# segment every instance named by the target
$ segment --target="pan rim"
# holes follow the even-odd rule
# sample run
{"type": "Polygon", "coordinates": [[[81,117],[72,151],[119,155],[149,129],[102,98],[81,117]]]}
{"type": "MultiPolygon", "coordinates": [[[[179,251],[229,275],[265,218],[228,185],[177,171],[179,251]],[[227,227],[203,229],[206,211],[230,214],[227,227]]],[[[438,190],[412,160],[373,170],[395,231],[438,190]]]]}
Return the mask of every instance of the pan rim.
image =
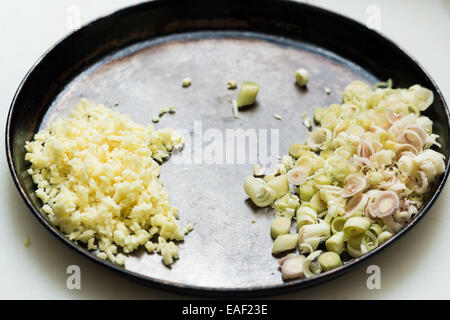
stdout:
{"type": "MultiPolygon", "coordinates": [[[[123,268],[100,259],[85,249],[66,238],[43,216],[28,198],[26,190],[21,186],[12,153],[12,146],[13,142],[10,135],[13,115],[17,107],[17,101],[26,82],[45,57],[63,42],[78,32],[96,24],[105,19],[111,19],[117,16],[125,15],[145,7],[148,11],[161,5],[169,5],[177,1],[155,0],[126,7],[104,15],[71,32],[59,40],[42,54],[26,74],[15,93],[7,117],[7,121],[5,129],[5,143],[8,166],[15,185],[28,208],[39,221],[57,238],[83,256],[99,264],[109,268],[130,279],[155,287],[186,295],[190,294],[203,296],[212,294],[216,296],[257,296],[281,294],[310,287],[343,275],[386,248],[399,239],[418,223],[428,212],[440,194],[446,182],[449,172],[449,167],[447,163],[445,171],[434,193],[417,215],[408,225],[387,242],[368,253],[334,270],[309,278],[273,285],[252,286],[247,288],[243,287],[207,287],[177,283],[143,275],[123,268]]],[[[309,8],[324,14],[332,15],[337,19],[353,25],[359,28],[364,28],[374,36],[379,38],[400,52],[407,59],[411,60],[431,83],[443,105],[447,120],[447,128],[450,133],[450,118],[447,104],[441,91],[434,80],[419,62],[398,45],[388,38],[380,33],[367,27],[353,19],[329,10],[308,4],[296,2],[292,0],[285,0],[277,1],[270,0],[266,2],[275,5],[281,2],[309,8]]]]}

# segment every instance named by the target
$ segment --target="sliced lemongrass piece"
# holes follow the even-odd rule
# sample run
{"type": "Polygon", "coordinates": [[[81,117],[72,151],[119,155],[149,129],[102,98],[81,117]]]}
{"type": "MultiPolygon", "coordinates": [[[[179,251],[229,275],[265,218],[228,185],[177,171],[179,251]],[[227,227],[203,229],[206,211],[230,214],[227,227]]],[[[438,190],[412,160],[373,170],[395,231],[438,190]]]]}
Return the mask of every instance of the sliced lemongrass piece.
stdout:
{"type": "Polygon", "coordinates": [[[258,164],[254,164],[256,165],[253,165],[253,170],[254,176],[259,177],[264,175],[266,167],[262,167],[258,164]]]}
{"type": "Polygon", "coordinates": [[[317,163],[317,159],[316,161],[312,156],[307,155],[303,155],[299,157],[295,163],[295,167],[301,167],[305,169],[308,174],[309,176],[315,168],[317,163]]]}
{"type": "Polygon", "coordinates": [[[370,158],[371,162],[377,167],[380,167],[385,166],[383,167],[389,166],[393,164],[396,158],[394,151],[390,150],[380,150],[372,155],[370,158]]]}
{"type": "Polygon", "coordinates": [[[384,192],[380,193],[377,199],[373,205],[373,216],[380,218],[383,218],[392,215],[399,205],[399,198],[397,194],[395,192],[391,191],[382,191],[384,192]]]}
{"type": "Polygon", "coordinates": [[[431,134],[432,132],[433,121],[429,120],[431,119],[425,116],[419,116],[421,117],[417,118],[416,123],[428,133],[426,134],[431,134]]]}
{"type": "Polygon", "coordinates": [[[419,136],[422,142],[422,144],[425,144],[427,137],[427,133],[422,127],[417,124],[410,124],[406,126],[405,125],[405,130],[410,130],[416,132],[419,136]]]}
{"type": "Polygon", "coordinates": [[[302,155],[302,151],[307,150],[308,150],[308,147],[301,143],[295,143],[291,145],[289,149],[289,155],[294,158],[298,158],[302,155]]]}
{"type": "Polygon", "coordinates": [[[343,228],[343,232],[348,236],[351,237],[355,237],[359,235],[363,234],[368,230],[369,230],[371,224],[369,220],[370,219],[368,219],[364,217],[350,217],[345,223],[343,228]]]}
{"type": "Polygon", "coordinates": [[[317,250],[308,255],[308,256],[305,260],[303,267],[305,277],[308,278],[309,278],[317,274],[318,273],[313,273],[310,269],[310,267],[314,260],[318,258],[322,252],[321,250],[317,250]]]}
{"type": "Polygon", "coordinates": [[[308,172],[305,168],[301,167],[296,167],[288,171],[287,176],[288,181],[290,184],[299,186],[305,183],[308,178],[308,172]]]}
{"type": "Polygon", "coordinates": [[[317,214],[312,208],[305,205],[303,205],[299,207],[297,211],[297,219],[298,219],[302,216],[309,216],[316,220],[317,222],[317,214]]]}
{"type": "Polygon", "coordinates": [[[422,148],[424,143],[421,138],[419,134],[415,131],[411,130],[403,130],[399,139],[402,142],[412,145],[415,149],[420,151],[422,148]]]}
{"type": "Polygon", "coordinates": [[[401,224],[397,222],[393,219],[393,215],[392,215],[382,218],[384,225],[383,229],[386,231],[393,232],[391,233],[396,233],[403,227],[402,224],[401,224]]]}
{"type": "Polygon", "coordinates": [[[275,201],[276,195],[275,191],[270,188],[264,180],[251,176],[247,177],[244,183],[244,190],[249,197],[255,205],[259,207],[263,207],[267,206],[271,204],[275,201]]]}
{"type": "Polygon", "coordinates": [[[238,108],[254,104],[256,100],[256,97],[259,91],[260,87],[257,83],[245,81],[241,85],[236,102],[238,108]]]}
{"type": "Polygon", "coordinates": [[[303,254],[307,254],[312,253],[315,249],[308,243],[301,243],[303,244],[299,244],[298,249],[299,247],[299,252],[303,254]]]}
{"type": "MultiPolygon", "coordinates": [[[[315,224],[317,221],[317,213],[314,217],[310,215],[304,214],[298,215],[297,213],[297,229],[299,230],[305,225],[315,224]]],[[[311,209],[312,210],[315,214],[315,211],[311,209]]]]}
{"type": "Polygon", "coordinates": [[[281,265],[288,259],[292,257],[296,257],[299,255],[295,253],[288,253],[288,254],[278,260],[278,263],[281,268],[281,265]]]}
{"type": "Polygon", "coordinates": [[[396,113],[391,109],[393,108],[387,108],[386,111],[386,117],[391,124],[399,120],[403,117],[403,114],[401,113],[396,113]]]}
{"type": "Polygon", "coordinates": [[[360,249],[363,236],[365,235],[363,234],[359,234],[359,235],[352,237],[346,235],[347,239],[347,244],[348,244],[352,247],[358,249],[360,249]]]}
{"type": "Polygon", "coordinates": [[[360,248],[361,252],[366,253],[371,251],[377,247],[379,242],[378,241],[377,236],[369,230],[370,231],[366,231],[366,232],[362,238],[360,248]]]}
{"type": "Polygon", "coordinates": [[[344,217],[348,218],[357,215],[362,215],[363,212],[366,205],[368,201],[368,196],[365,194],[359,193],[357,194],[347,201],[345,209],[345,213],[344,217]]]}
{"type": "Polygon", "coordinates": [[[413,92],[414,92],[414,102],[417,107],[419,111],[423,111],[427,109],[433,102],[434,98],[434,95],[432,91],[423,87],[419,85],[414,85],[408,89],[413,92]]]}
{"type": "Polygon", "coordinates": [[[277,175],[282,175],[287,173],[286,167],[282,164],[277,164],[275,168],[275,170],[274,174],[277,175]]]}
{"type": "Polygon", "coordinates": [[[151,119],[153,123],[158,123],[160,121],[160,117],[158,116],[153,116],[155,117],[151,117],[153,118],[151,119]]]}
{"type": "Polygon", "coordinates": [[[342,265],[342,262],[340,257],[337,253],[330,251],[331,252],[326,252],[322,254],[318,257],[318,261],[322,269],[322,270],[327,271],[334,269],[342,265]]]}
{"type": "Polygon", "coordinates": [[[363,255],[363,251],[362,253],[360,249],[353,248],[351,245],[350,246],[347,242],[347,251],[351,257],[352,256],[353,258],[357,258],[363,255]]]}
{"type": "Polygon", "coordinates": [[[360,139],[360,140],[357,151],[358,155],[361,157],[369,158],[371,155],[375,153],[373,146],[372,147],[371,143],[364,139],[360,139]]]}
{"type": "Polygon", "coordinates": [[[289,170],[293,168],[294,166],[294,162],[292,157],[288,155],[283,155],[281,159],[281,164],[285,166],[286,170],[289,170]]]}
{"type": "Polygon", "coordinates": [[[400,171],[400,173],[406,176],[408,176],[413,175],[416,170],[417,170],[417,166],[412,156],[405,154],[400,157],[397,162],[397,166],[400,171]]]}
{"type": "Polygon", "coordinates": [[[388,231],[384,231],[380,233],[377,238],[378,242],[380,245],[384,243],[391,238],[392,238],[393,235],[394,234],[388,231]]]}
{"type": "Polygon", "coordinates": [[[347,181],[341,193],[341,197],[346,198],[351,197],[358,193],[363,191],[367,184],[365,179],[362,177],[358,175],[352,175],[347,181]]]}
{"type": "Polygon", "coordinates": [[[310,204],[311,208],[315,210],[318,214],[321,213],[327,209],[327,204],[320,199],[320,196],[317,192],[310,200],[310,204]]]}
{"type": "Polygon", "coordinates": [[[295,76],[297,84],[301,86],[305,86],[309,81],[309,73],[306,69],[302,68],[300,68],[295,72],[295,76]]]}
{"type": "Polygon", "coordinates": [[[377,223],[373,223],[369,229],[369,231],[373,233],[373,234],[377,236],[383,232],[383,231],[382,227],[378,224],[377,223]]]}
{"type": "Polygon", "coordinates": [[[321,120],[326,111],[325,108],[319,107],[314,110],[313,117],[315,122],[320,123],[321,120]]]}
{"type": "Polygon", "coordinates": [[[300,186],[298,191],[300,194],[300,199],[303,201],[308,201],[317,193],[317,189],[315,188],[313,184],[308,181],[300,186]]]}
{"type": "Polygon", "coordinates": [[[279,216],[281,217],[277,217],[272,221],[271,226],[271,234],[272,238],[276,239],[279,235],[286,234],[288,234],[290,230],[291,226],[291,219],[285,217],[279,216]]]}
{"type": "Polygon", "coordinates": [[[347,221],[347,219],[342,217],[337,217],[333,219],[331,223],[331,230],[333,234],[337,233],[342,231],[346,221],[347,221]]]}
{"type": "Polygon", "coordinates": [[[327,250],[335,252],[338,254],[340,254],[344,251],[345,247],[345,243],[346,237],[343,231],[336,233],[326,240],[325,245],[326,246],[327,250]]]}
{"type": "Polygon", "coordinates": [[[298,236],[298,240],[299,244],[300,244],[306,241],[307,239],[312,238],[324,238],[329,237],[330,233],[330,228],[329,224],[322,222],[324,223],[321,223],[305,225],[300,228],[298,236]]]}
{"type": "Polygon", "coordinates": [[[361,171],[365,171],[370,169],[372,165],[371,161],[367,158],[363,157],[361,157],[354,155],[349,161],[350,163],[355,164],[361,168],[361,171]]]}
{"type": "Polygon", "coordinates": [[[313,149],[320,149],[324,150],[328,148],[331,142],[332,136],[332,132],[328,129],[319,127],[309,134],[307,142],[307,145],[313,149]]]}
{"type": "Polygon", "coordinates": [[[300,278],[303,276],[303,268],[306,257],[302,255],[297,255],[299,256],[292,257],[292,256],[285,259],[281,266],[281,271],[283,279],[286,280],[300,278]]]}
{"type": "Polygon", "coordinates": [[[295,248],[296,248],[298,241],[298,234],[282,234],[284,235],[279,235],[275,240],[273,244],[272,253],[275,254],[282,252],[291,250],[295,248]]]}
{"type": "Polygon", "coordinates": [[[285,195],[289,190],[289,186],[288,179],[286,174],[281,174],[283,175],[276,176],[268,181],[267,183],[270,188],[275,192],[276,196],[277,200],[278,199],[285,195]]]}
{"type": "Polygon", "coordinates": [[[425,193],[428,189],[429,183],[428,185],[428,180],[424,172],[423,171],[419,171],[418,174],[418,178],[417,176],[416,181],[418,181],[418,183],[415,187],[414,190],[417,194],[421,195],[425,193]]]}

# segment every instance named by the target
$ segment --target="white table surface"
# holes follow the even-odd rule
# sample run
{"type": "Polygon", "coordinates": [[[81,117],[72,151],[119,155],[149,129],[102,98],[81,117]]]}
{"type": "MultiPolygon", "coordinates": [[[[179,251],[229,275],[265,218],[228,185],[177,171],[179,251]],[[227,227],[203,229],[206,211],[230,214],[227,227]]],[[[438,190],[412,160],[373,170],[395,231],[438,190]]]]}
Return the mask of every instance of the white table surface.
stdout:
{"type": "MultiPolygon", "coordinates": [[[[0,262],[0,299],[169,299],[185,297],[143,286],[130,281],[74,252],[58,241],[31,215],[15,188],[6,164],[4,148],[4,139],[0,139],[0,217],[0,251],[2,255],[0,262]],[[67,290],[66,285],[66,267],[73,264],[81,267],[81,290],[67,290]],[[31,237],[31,247],[25,248],[23,242],[26,236],[31,237]]],[[[448,211],[450,204],[450,191],[448,183],[442,195],[427,216],[408,234],[381,253],[345,276],[316,287],[275,298],[310,299],[450,299],[450,255],[447,247],[450,243],[450,217],[448,211]],[[366,269],[371,263],[381,267],[381,290],[368,290],[366,284],[367,276],[366,269]]],[[[29,68],[46,49],[69,32],[68,26],[73,20],[70,15],[79,8],[83,24],[99,16],[138,1],[124,0],[39,0],[16,0],[2,3],[0,11],[0,34],[2,41],[0,65],[0,131],[4,132],[6,117],[14,92],[29,68]]],[[[339,0],[311,0],[307,2],[331,9],[365,23],[369,17],[366,9],[371,5],[377,5],[380,9],[381,32],[395,41],[416,58],[429,71],[450,103],[450,43],[448,33],[450,29],[450,0],[339,0]]]]}

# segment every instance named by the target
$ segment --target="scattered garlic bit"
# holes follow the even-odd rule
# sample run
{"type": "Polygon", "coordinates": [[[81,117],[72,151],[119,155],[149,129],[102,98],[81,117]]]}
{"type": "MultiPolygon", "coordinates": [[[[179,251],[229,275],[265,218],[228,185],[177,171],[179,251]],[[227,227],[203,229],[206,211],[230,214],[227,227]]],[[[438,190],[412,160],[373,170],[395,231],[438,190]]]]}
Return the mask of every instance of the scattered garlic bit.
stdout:
{"type": "Polygon", "coordinates": [[[106,260],[108,258],[106,254],[103,252],[99,252],[95,255],[102,260],[106,260]]]}
{"type": "Polygon", "coordinates": [[[282,116],[279,114],[273,114],[273,117],[278,120],[282,120],[282,116]]]}
{"type": "Polygon", "coordinates": [[[25,237],[24,240],[24,244],[25,248],[27,248],[31,246],[31,242],[30,237],[25,237]]]}
{"type": "Polygon", "coordinates": [[[122,254],[118,254],[115,258],[115,263],[119,265],[123,265],[125,264],[126,256],[122,254]]]}
{"type": "Polygon", "coordinates": [[[227,83],[227,89],[232,90],[236,89],[238,87],[238,83],[237,82],[233,80],[229,80],[227,83]]]}
{"type": "Polygon", "coordinates": [[[163,109],[159,109],[158,114],[158,115],[153,117],[152,120],[152,121],[156,123],[160,121],[160,119],[164,114],[168,113],[172,114],[175,113],[175,106],[170,106],[167,108],[163,109]]]}
{"type": "Polygon", "coordinates": [[[302,68],[299,68],[295,73],[295,75],[296,81],[299,86],[306,86],[309,81],[309,73],[306,69],[302,68]]]}
{"type": "Polygon", "coordinates": [[[416,84],[407,89],[392,89],[391,81],[376,85],[374,89],[362,81],[354,81],[347,85],[343,93],[342,104],[332,104],[325,108],[317,108],[314,112],[314,119],[318,125],[308,136],[305,143],[294,143],[289,150],[289,154],[282,157],[281,164],[288,172],[277,176],[265,176],[264,180],[275,195],[268,190],[255,192],[261,205],[274,206],[276,218],[271,226],[271,234],[275,239],[273,252],[282,252],[293,249],[292,240],[298,236],[297,246],[300,253],[307,256],[301,269],[299,259],[293,268],[288,262],[294,263],[291,256],[280,260],[282,275],[285,280],[295,277],[309,277],[338,267],[348,262],[340,260],[345,257],[359,257],[386,242],[409,223],[421,208],[425,198],[445,170],[444,155],[432,149],[432,145],[440,148],[437,135],[432,132],[433,121],[420,114],[433,103],[433,92],[416,84]],[[286,227],[296,220],[298,235],[291,235],[286,227]]]}
{"type": "Polygon", "coordinates": [[[191,222],[189,222],[186,227],[185,233],[187,233],[185,234],[189,233],[194,230],[194,224],[191,222]]]}
{"type": "Polygon", "coordinates": [[[287,173],[286,166],[282,164],[277,164],[275,168],[275,170],[274,174],[277,175],[285,174],[287,173]]]}
{"type": "Polygon", "coordinates": [[[188,77],[186,79],[185,77],[182,81],[182,85],[183,87],[187,87],[191,86],[192,82],[192,79],[188,77]]]}
{"type": "MultiPolygon", "coordinates": [[[[125,257],[118,252],[120,247],[124,254],[133,252],[142,245],[150,252],[154,246],[150,239],[159,234],[157,248],[163,248],[163,244],[170,240],[183,241],[186,231],[178,223],[178,209],[171,204],[168,193],[159,180],[160,167],[157,162],[169,157],[172,150],[183,145],[183,138],[173,129],[156,130],[150,125],[145,126],[136,123],[128,116],[83,99],[71,113],[68,119],[58,118],[46,128],[35,135],[34,140],[25,144],[26,153],[25,160],[31,162],[31,167],[28,171],[37,187],[36,194],[43,203],[42,211],[47,214],[50,221],[56,226],[71,240],[87,244],[88,250],[97,250],[97,257],[120,264],[124,263],[125,257]]],[[[170,243],[168,248],[163,250],[164,263],[171,263],[178,254],[170,243]]]]}
{"type": "Polygon", "coordinates": [[[260,87],[257,83],[246,81],[241,84],[241,85],[236,102],[236,104],[238,108],[246,106],[252,105],[255,103],[257,94],[258,94],[260,87]]]}
{"type": "Polygon", "coordinates": [[[119,104],[119,101],[115,101],[114,104],[115,107],[119,106],[120,102],[119,104]]]}
{"type": "Polygon", "coordinates": [[[327,87],[325,87],[324,90],[327,95],[330,95],[331,93],[331,89],[327,87]]]}
{"type": "Polygon", "coordinates": [[[261,167],[260,165],[256,164],[253,166],[253,170],[254,176],[258,177],[259,176],[263,176],[265,172],[265,167],[261,167]]]}

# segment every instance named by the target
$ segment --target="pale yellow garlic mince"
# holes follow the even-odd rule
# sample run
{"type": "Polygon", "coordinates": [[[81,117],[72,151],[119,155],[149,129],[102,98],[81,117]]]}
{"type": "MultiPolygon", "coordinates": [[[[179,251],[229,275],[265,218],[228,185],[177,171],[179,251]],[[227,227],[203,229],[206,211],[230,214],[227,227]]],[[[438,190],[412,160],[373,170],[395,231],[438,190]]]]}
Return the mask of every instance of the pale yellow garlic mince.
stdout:
{"type": "Polygon", "coordinates": [[[26,143],[25,147],[27,151],[25,159],[31,163],[31,167],[28,171],[37,187],[36,194],[43,203],[42,211],[47,214],[50,221],[56,226],[71,240],[85,244],[89,250],[97,250],[97,256],[102,259],[108,259],[118,264],[125,264],[125,254],[132,252],[142,245],[149,251],[155,250],[161,253],[165,264],[171,264],[178,255],[178,248],[171,240],[183,240],[186,233],[192,230],[192,225],[182,229],[177,219],[178,209],[171,205],[169,195],[159,180],[160,166],[155,160],[160,161],[169,156],[172,149],[182,147],[184,140],[174,129],[155,130],[151,125],[146,126],[135,123],[129,116],[121,114],[102,105],[83,99],[70,114],[69,118],[58,118],[45,129],[36,134],[33,141],[26,143]],[[154,236],[159,238],[157,243],[150,241],[154,236]]]}
{"type": "MultiPolygon", "coordinates": [[[[378,84],[373,88],[361,81],[353,81],[345,87],[341,103],[318,108],[314,112],[314,120],[318,126],[309,133],[305,143],[294,143],[289,150],[289,154],[282,157],[283,170],[277,167],[276,173],[269,172],[261,180],[268,181],[263,195],[273,193],[277,195],[265,202],[266,206],[272,205],[276,209],[275,219],[272,224],[271,234],[275,241],[273,251],[278,253],[293,249],[291,240],[298,236],[298,254],[280,259],[280,267],[284,280],[296,277],[308,277],[338,267],[342,264],[341,257],[359,257],[387,241],[396,233],[407,225],[420,209],[426,196],[445,169],[444,155],[434,149],[439,149],[438,136],[432,132],[433,121],[420,113],[433,103],[433,92],[417,84],[407,89],[391,89],[392,81],[378,84]],[[288,233],[293,220],[297,221],[297,234],[288,233]],[[289,219],[289,223],[279,218],[289,219]]],[[[253,192],[262,197],[263,193],[253,192]]]]}

